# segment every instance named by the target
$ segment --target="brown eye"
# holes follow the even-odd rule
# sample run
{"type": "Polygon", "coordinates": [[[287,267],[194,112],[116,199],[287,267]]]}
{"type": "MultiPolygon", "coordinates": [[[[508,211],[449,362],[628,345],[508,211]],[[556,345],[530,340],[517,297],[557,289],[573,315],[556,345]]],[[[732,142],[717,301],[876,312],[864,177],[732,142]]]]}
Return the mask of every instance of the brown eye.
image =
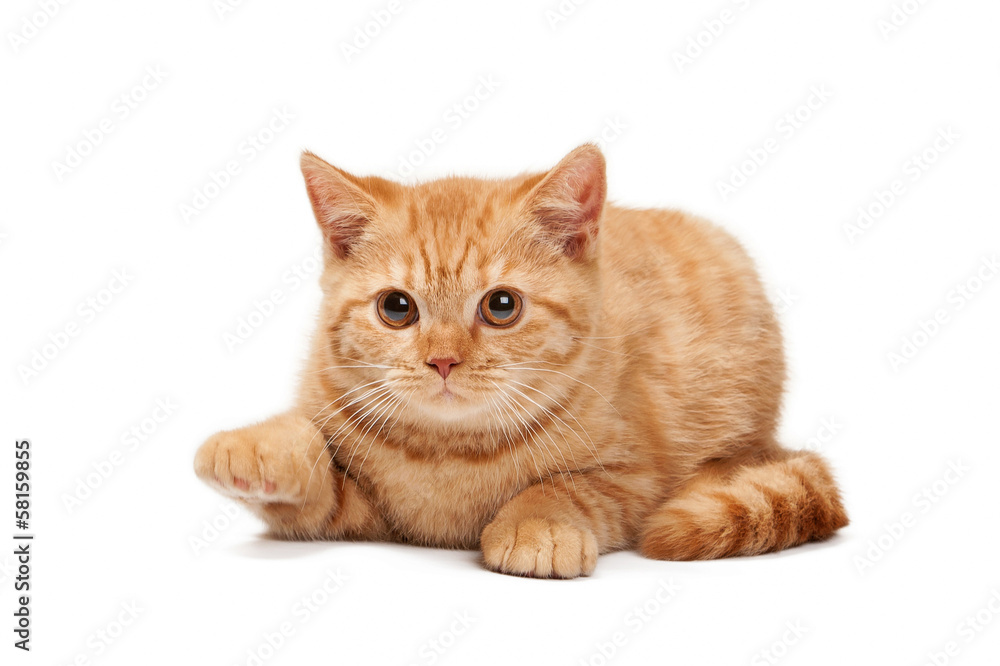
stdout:
{"type": "Polygon", "coordinates": [[[378,314],[383,323],[392,328],[402,328],[408,326],[416,321],[418,313],[415,305],[409,295],[399,291],[386,292],[379,296],[377,307],[378,314]]]}
{"type": "Polygon", "coordinates": [[[513,324],[518,318],[521,312],[522,302],[520,296],[510,290],[498,289],[488,293],[480,303],[480,313],[483,320],[488,324],[498,327],[503,327],[513,324]]]}

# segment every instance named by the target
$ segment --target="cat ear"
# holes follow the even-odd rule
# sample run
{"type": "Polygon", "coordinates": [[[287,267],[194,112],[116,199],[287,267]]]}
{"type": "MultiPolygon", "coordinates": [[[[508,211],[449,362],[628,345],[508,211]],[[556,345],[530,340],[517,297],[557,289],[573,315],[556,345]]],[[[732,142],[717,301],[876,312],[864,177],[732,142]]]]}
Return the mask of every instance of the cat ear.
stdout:
{"type": "Polygon", "coordinates": [[[584,144],[571,152],[537,184],[528,196],[529,211],[542,226],[546,239],[559,247],[566,256],[575,259],[583,257],[596,239],[600,220],[606,196],[605,160],[600,150],[594,144],[584,144]]]}
{"type": "Polygon", "coordinates": [[[375,216],[375,204],[371,197],[363,190],[358,179],[326,162],[307,150],[301,157],[300,164],[313,212],[329,247],[339,259],[346,258],[361,235],[366,225],[375,216]]]}

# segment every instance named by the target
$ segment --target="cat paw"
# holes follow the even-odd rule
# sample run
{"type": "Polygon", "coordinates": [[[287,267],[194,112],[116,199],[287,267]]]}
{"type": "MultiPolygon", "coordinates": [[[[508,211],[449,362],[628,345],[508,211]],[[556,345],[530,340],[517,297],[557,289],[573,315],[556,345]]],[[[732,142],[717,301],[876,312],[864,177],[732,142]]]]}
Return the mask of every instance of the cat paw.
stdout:
{"type": "Polygon", "coordinates": [[[598,554],[597,540],[591,530],[548,519],[531,518],[515,522],[501,520],[488,524],[481,535],[481,546],[485,563],[488,568],[503,573],[543,578],[572,578],[591,574],[596,565],[598,554]]]}
{"type": "Polygon", "coordinates": [[[283,503],[290,504],[302,502],[321,480],[329,481],[329,455],[325,450],[323,439],[315,430],[299,424],[279,424],[292,427],[281,427],[271,421],[253,426],[215,434],[200,447],[195,457],[194,468],[198,477],[223,494],[250,503],[283,503]]]}

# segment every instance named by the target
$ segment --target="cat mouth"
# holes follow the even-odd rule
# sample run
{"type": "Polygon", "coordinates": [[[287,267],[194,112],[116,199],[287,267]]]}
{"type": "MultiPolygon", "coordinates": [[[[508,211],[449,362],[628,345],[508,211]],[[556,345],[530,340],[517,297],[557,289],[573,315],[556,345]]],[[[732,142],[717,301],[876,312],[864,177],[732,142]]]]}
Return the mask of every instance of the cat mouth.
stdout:
{"type": "Polygon", "coordinates": [[[478,410],[479,405],[470,394],[448,382],[439,384],[429,389],[424,393],[424,397],[421,401],[428,414],[439,420],[451,423],[458,423],[473,416],[478,410]]]}

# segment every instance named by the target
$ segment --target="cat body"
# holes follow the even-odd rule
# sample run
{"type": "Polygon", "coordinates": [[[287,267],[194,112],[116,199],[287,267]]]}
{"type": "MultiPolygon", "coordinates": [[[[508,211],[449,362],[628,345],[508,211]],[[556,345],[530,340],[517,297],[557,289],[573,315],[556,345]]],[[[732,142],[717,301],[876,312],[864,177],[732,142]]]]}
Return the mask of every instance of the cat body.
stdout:
{"type": "Polygon", "coordinates": [[[500,572],[547,577],[571,577],[592,572],[600,553],[635,547],[655,559],[693,559],[760,553],[827,537],[847,522],[835,483],[818,455],[782,449],[774,439],[785,375],[780,330],[751,261],[736,241],[709,222],[676,211],[624,209],[605,202],[604,158],[594,146],[580,146],[549,172],[499,180],[451,178],[410,186],[348,174],[307,153],[302,159],[308,194],[326,243],[319,324],[295,409],[256,425],[217,434],[201,447],[194,462],[199,477],[256,511],[276,534],[291,538],[389,539],[434,546],[482,549],[485,565],[500,572]]]}

